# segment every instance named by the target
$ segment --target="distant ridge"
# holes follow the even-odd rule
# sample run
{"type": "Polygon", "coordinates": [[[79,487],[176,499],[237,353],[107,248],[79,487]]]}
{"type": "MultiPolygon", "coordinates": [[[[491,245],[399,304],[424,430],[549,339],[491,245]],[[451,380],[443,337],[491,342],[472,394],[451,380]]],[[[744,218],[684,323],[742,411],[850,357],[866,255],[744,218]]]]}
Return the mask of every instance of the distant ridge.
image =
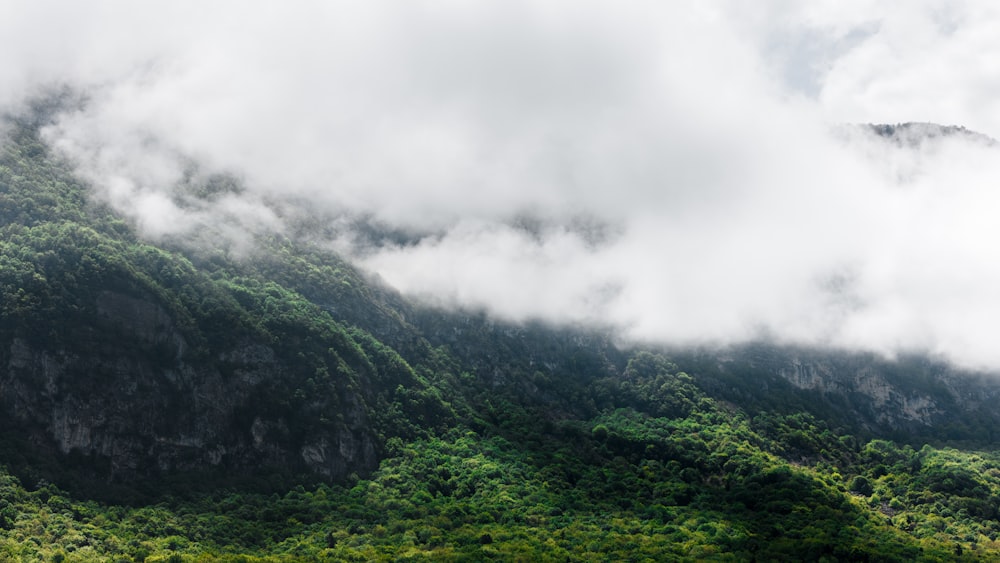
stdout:
{"type": "Polygon", "coordinates": [[[925,122],[908,122],[893,124],[867,124],[866,126],[879,136],[889,139],[901,146],[916,146],[929,139],[943,138],[957,136],[964,137],[968,140],[980,142],[989,146],[995,146],[999,143],[991,137],[968,129],[962,126],[950,125],[943,125],[925,122]]]}

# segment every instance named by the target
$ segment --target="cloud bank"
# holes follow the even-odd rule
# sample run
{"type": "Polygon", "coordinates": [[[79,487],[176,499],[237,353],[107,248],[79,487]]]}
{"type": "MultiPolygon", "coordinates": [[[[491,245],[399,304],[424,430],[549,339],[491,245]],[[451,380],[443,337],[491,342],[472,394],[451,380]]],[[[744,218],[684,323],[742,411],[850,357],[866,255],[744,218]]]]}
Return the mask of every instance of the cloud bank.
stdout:
{"type": "Polygon", "coordinates": [[[81,107],[63,112],[45,132],[46,141],[75,161],[98,195],[134,218],[148,237],[182,236],[211,226],[232,242],[259,231],[287,231],[289,218],[311,213],[337,223],[331,243],[402,291],[440,305],[481,308],[501,318],[611,325],[628,339],[679,344],[725,344],[766,337],[784,342],[882,351],[927,350],[968,366],[1000,368],[1000,349],[993,344],[1000,312],[1000,223],[993,217],[999,205],[1000,150],[971,135],[916,136],[913,143],[893,143],[851,123],[935,122],[961,125],[1000,139],[1000,10],[991,2],[764,2],[749,4],[719,0],[699,3],[601,2],[212,3],[40,2],[0,5],[0,106],[11,112],[43,89],[67,85],[86,99],[81,107]],[[407,235],[407,243],[368,244],[348,226],[357,216],[407,235]],[[184,190],[221,178],[238,178],[240,187],[195,200],[184,190]]]}

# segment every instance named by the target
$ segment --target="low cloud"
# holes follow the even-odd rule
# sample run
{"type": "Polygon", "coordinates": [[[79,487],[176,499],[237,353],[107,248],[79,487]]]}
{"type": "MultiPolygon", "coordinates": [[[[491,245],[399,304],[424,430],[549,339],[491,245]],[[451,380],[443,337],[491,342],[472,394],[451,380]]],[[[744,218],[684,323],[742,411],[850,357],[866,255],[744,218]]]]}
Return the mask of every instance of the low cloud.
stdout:
{"type": "Polygon", "coordinates": [[[215,228],[229,243],[245,245],[248,232],[290,232],[289,217],[331,217],[330,243],[404,292],[440,305],[482,308],[503,318],[616,326],[624,338],[679,344],[739,342],[755,338],[882,351],[926,350],[970,366],[1000,367],[993,319],[1000,318],[1000,263],[991,242],[998,239],[998,149],[979,136],[908,130],[913,139],[884,138],[856,123],[941,122],[1000,137],[997,72],[1000,15],[990,2],[927,2],[917,5],[764,2],[750,7],[721,0],[684,7],[659,3],[409,3],[397,5],[307,3],[271,8],[232,3],[158,4],[41,2],[0,8],[0,82],[10,85],[0,102],[11,111],[43,89],[66,84],[86,101],[64,112],[44,131],[48,143],[74,160],[99,196],[132,217],[150,238],[175,237],[215,228]],[[358,217],[405,237],[372,243],[370,234],[350,227],[358,217]]]}

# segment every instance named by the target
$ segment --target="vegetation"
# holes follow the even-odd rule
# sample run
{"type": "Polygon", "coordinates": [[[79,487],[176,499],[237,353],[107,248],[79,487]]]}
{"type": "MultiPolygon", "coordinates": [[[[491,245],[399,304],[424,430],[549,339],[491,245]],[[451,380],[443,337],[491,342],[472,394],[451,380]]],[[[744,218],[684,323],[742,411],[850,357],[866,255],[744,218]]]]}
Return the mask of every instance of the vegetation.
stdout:
{"type": "Polygon", "coordinates": [[[155,504],[127,506],[80,500],[48,483],[29,490],[6,472],[0,478],[0,560],[21,561],[250,561],[391,560],[432,557],[436,560],[689,560],[710,558],[734,561],[792,559],[843,561],[948,561],[998,556],[996,507],[1000,488],[1000,456],[926,447],[918,451],[877,439],[856,450],[807,416],[794,420],[764,416],[754,419],[719,407],[711,398],[701,397],[686,417],[658,417],[626,407],[607,411],[589,421],[569,421],[543,432],[538,424],[519,426],[511,421],[532,419],[516,409],[506,417],[507,430],[488,435],[457,427],[436,437],[411,441],[391,440],[389,455],[371,477],[343,485],[296,486],[280,495],[225,488],[178,498],[165,493],[155,504]],[[829,436],[816,442],[831,458],[811,449],[808,463],[793,463],[777,454],[790,447],[781,433],[761,432],[765,428],[795,428],[809,436],[829,436]]]}
{"type": "MultiPolygon", "coordinates": [[[[945,561],[1000,559],[1000,456],[985,443],[966,449],[910,443],[905,436],[878,435],[832,414],[829,402],[814,404],[777,385],[764,395],[752,389],[754,371],[720,374],[693,358],[683,368],[651,350],[618,351],[599,335],[557,331],[540,326],[498,327],[482,317],[416,309],[316,246],[280,237],[260,238],[255,260],[237,260],[221,249],[143,242],[126,221],[86,197],[86,188],[39,142],[32,126],[20,124],[0,156],[0,366],[10,366],[13,337],[83,354],[116,329],[95,327],[100,294],[110,290],[144,296],[166,312],[191,349],[188,358],[212,364],[224,374],[236,371],[215,353],[248,338],[268,343],[293,368],[259,389],[246,416],[268,415],[288,422],[289,440],[341,426],[348,392],[360,397],[378,443],[380,462],[373,471],[330,482],[269,466],[257,474],[224,471],[141,475],[132,482],[109,482],[97,459],[45,454],[45,445],[25,438],[15,419],[5,412],[0,425],[0,562],[148,561],[193,562],[433,560],[630,561],[696,560],[945,561]]],[[[137,351],[167,365],[177,361],[174,352],[155,343],[137,351]]],[[[948,431],[966,440],[990,422],[984,417],[948,431]]],[[[75,387],[99,389],[101,373],[78,373],[75,387]]]]}

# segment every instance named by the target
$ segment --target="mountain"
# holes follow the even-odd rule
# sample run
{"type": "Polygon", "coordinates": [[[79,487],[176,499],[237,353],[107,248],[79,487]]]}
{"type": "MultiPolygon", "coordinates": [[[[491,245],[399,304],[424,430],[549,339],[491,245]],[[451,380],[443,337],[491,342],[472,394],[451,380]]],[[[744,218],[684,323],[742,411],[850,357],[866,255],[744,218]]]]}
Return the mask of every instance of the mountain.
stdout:
{"type": "MultiPolygon", "coordinates": [[[[890,360],[867,354],[755,344],[726,349],[682,350],[616,346],[613,335],[593,329],[499,322],[478,311],[447,311],[415,304],[359,271],[310,236],[257,235],[244,256],[197,241],[143,239],[129,221],[92,197],[89,188],[38,137],[49,110],[38,106],[33,113],[9,118],[0,159],[0,489],[0,561],[284,561],[432,559],[459,560],[802,560],[853,561],[994,559],[1000,556],[1000,460],[996,448],[998,380],[919,355],[890,360]]],[[[193,191],[210,198],[218,184],[193,191]]]]}
{"type": "Polygon", "coordinates": [[[933,123],[908,122],[893,124],[868,124],[867,126],[871,131],[898,146],[915,147],[930,140],[953,137],[957,137],[995,147],[998,141],[988,136],[959,126],[945,126],[933,123]]]}

